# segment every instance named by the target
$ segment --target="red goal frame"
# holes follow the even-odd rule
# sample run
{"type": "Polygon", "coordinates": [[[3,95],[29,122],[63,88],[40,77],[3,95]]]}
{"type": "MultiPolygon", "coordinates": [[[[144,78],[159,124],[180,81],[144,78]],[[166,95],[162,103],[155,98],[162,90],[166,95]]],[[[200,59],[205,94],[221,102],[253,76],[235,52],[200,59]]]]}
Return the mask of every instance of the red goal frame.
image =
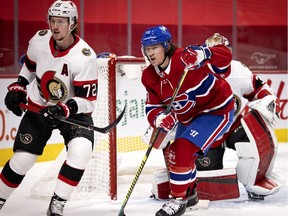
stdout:
{"type": "MultiPolygon", "coordinates": [[[[144,57],[138,57],[134,58],[130,57],[114,57],[116,58],[112,58],[108,61],[109,79],[108,77],[109,83],[109,90],[110,94],[109,107],[109,123],[111,123],[116,120],[116,82],[117,64],[130,64],[145,63],[145,61],[144,57]]],[[[110,176],[110,198],[113,200],[117,200],[117,132],[116,127],[111,130],[109,134],[110,146],[110,153],[109,151],[110,157],[109,166],[110,172],[109,170],[110,176]]]]}

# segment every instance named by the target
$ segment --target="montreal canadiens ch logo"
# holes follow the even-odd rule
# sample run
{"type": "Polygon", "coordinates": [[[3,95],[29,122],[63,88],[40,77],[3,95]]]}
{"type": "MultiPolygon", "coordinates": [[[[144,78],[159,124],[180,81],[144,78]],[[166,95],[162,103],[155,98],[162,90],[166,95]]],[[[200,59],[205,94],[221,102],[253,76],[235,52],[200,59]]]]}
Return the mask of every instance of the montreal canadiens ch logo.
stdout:
{"type": "Polygon", "coordinates": [[[174,109],[175,113],[180,114],[182,114],[188,112],[195,104],[195,98],[193,101],[194,96],[195,95],[191,94],[185,92],[181,94],[180,94],[177,96],[176,96],[175,100],[172,105],[173,109],[174,109]]]}
{"type": "Polygon", "coordinates": [[[56,103],[60,101],[64,101],[67,97],[67,88],[63,82],[55,76],[56,72],[54,71],[49,71],[42,75],[40,87],[41,88],[42,96],[43,97],[48,101],[54,103],[56,103]]]}

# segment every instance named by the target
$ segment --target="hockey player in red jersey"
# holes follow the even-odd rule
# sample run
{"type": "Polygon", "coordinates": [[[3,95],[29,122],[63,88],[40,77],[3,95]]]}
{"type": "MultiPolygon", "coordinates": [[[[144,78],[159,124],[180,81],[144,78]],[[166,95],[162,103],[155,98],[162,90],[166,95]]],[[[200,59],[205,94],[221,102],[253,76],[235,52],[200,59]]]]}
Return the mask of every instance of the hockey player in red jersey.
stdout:
{"type": "Polygon", "coordinates": [[[26,174],[35,163],[39,155],[43,153],[44,148],[54,129],[58,129],[63,137],[67,150],[67,157],[59,172],[57,184],[46,215],[57,216],[63,215],[63,209],[73,190],[78,184],[90,159],[93,147],[94,137],[93,131],[80,128],[59,121],[55,116],[59,115],[94,125],[91,115],[94,109],[97,95],[97,78],[96,55],[89,45],[77,35],[77,24],[78,14],[76,5],[71,1],[59,1],[54,2],[49,9],[47,19],[50,29],[38,31],[29,42],[24,64],[16,82],[9,85],[7,94],[5,98],[5,106],[19,117],[24,113],[18,104],[23,103],[40,110],[40,113],[26,111],[21,121],[13,148],[14,154],[4,167],[0,176],[0,209],[12,193],[21,183],[26,174]],[[26,88],[29,84],[28,99],[26,88]]]}
{"type": "Polygon", "coordinates": [[[173,45],[171,35],[168,29],[164,26],[156,26],[146,30],[143,34],[141,43],[143,52],[151,64],[143,71],[142,78],[142,82],[147,91],[146,112],[149,123],[154,128],[159,127],[165,131],[171,130],[176,124],[178,125],[175,140],[169,147],[169,173],[172,199],[161,208],[156,214],[156,216],[177,216],[182,215],[186,212],[186,207],[190,202],[194,202],[197,198],[195,187],[196,171],[195,161],[198,155],[205,155],[209,149],[214,140],[221,136],[230,126],[233,119],[234,107],[234,101],[232,92],[230,86],[224,79],[215,77],[205,66],[208,63],[223,71],[228,70],[232,57],[230,50],[224,45],[210,48],[206,46],[188,46],[185,48],[177,48],[173,45]],[[185,66],[190,69],[184,80],[168,114],[163,114],[170,101],[176,87],[184,70],[185,66]]]}
{"type": "MultiPolygon", "coordinates": [[[[250,200],[264,200],[265,196],[271,195],[278,191],[284,183],[283,179],[273,172],[278,146],[277,140],[273,128],[276,124],[279,117],[280,109],[279,101],[271,88],[263,81],[249,70],[247,66],[236,60],[231,60],[231,70],[224,71],[220,71],[209,63],[205,65],[211,72],[217,76],[224,78],[231,86],[236,103],[232,126],[225,134],[214,141],[206,155],[199,155],[196,161],[196,168],[202,176],[197,178],[198,186],[197,191],[200,198],[214,200],[230,199],[239,197],[238,181],[233,181],[238,179],[244,186],[250,200]],[[236,150],[239,160],[236,167],[237,179],[231,175],[231,169],[223,169],[223,159],[225,148],[228,148],[236,150]],[[229,184],[226,183],[230,177],[229,184]],[[215,180],[216,184],[212,184],[215,180]],[[213,177],[210,176],[213,172],[213,177]]],[[[153,194],[156,198],[167,199],[169,194],[170,188],[165,170],[160,170],[154,173],[153,190],[153,194]]],[[[225,45],[232,51],[228,40],[222,35],[216,33],[204,42],[209,47],[214,47],[219,45],[225,45]]],[[[174,135],[172,132],[163,142],[174,140],[174,135]]]]}

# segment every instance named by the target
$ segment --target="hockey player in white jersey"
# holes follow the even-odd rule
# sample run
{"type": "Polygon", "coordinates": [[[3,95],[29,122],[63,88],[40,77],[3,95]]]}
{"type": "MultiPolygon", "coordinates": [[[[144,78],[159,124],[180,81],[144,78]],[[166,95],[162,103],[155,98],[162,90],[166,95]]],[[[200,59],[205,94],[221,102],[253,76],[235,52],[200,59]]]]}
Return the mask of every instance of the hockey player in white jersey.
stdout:
{"type": "MultiPolygon", "coordinates": [[[[197,169],[202,170],[219,169],[223,168],[222,160],[224,152],[224,147],[236,150],[239,160],[236,167],[236,171],[238,179],[245,187],[247,191],[249,200],[263,200],[265,196],[275,193],[283,184],[283,180],[278,176],[272,172],[278,147],[277,140],[273,128],[276,125],[279,118],[280,108],[279,100],[273,91],[266,82],[262,81],[257,75],[253,75],[247,66],[236,60],[231,60],[231,72],[222,72],[216,71],[210,66],[211,71],[224,78],[231,86],[236,104],[235,103],[234,121],[229,131],[220,139],[215,142],[212,146],[210,154],[215,161],[210,160],[210,164],[203,164],[200,157],[197,164],[197,169]],[[244,112],[245,106],[251,110],[247,113],[244,112]],[[223,144],[213,150],[213,146],[219,146],[219,142],[223,144]],[[220,155],[215,152],[222,152],[220,155]]],[[[219,44],[223,44],[231,48],[228,40],[222,35],[216,33],[205,41],[210,48],[219,44]]]]}
{"type": "MultiPolygon", "coordinates": [[[[271,195],[278,191],[284,182],[277,174],[273,172],[273,168],[277,152],[278,144],[273,128],[276,125],[279,118],[280,109],[279,100],[269,86],[257,76],[252,74],[248,67],[236,60],[231,60],[231,70],[223,71],[217,70],[207,63],[207,65],[212,72],[222,78],[225,78],[231,86],[236,103],[233,123],[229,130],[219,139],[214,142],[208,152],[205,156],[198,156],[196,163],[198,173],[202,173],[197,182],[202,185],[198,189],[198,197],[204,199],[217,200],[233,198],[237,198],[239,193],[231,190],[238,190],[238,185],[232,186],[231,182],[237,183],[237,178],[244,186],[250,200],[263,200],[265,196],[271,195]],[[223,168],[223,158],[226,147],[232,149],[236,150],[239,159],[236,168],[237,177],[223,168]],[[204,177],[209,173],[218,174],[214,175],[216,184],[213,184],[213,176],[204,177]],[[225,185],[227,178],[231,183],[225,185]],[[219,184],[222,178],[224,184],[219,184]],[[205,179],[208,180],[206,185],[205,179]]],[[[155,198],[168,198],[169,192],[169,184],[166,184],[167,180],[167,172],[161,170],[154,173],[153,191],[155,198]]],[[[232,49],[227,39],[216,32],[214,35],[208,38],[205,42],[210,48],[219,44],[223,44],[232,49]]],[[[162,143],[165,147],[167,140],[173,140],[173,134],[169,134],[162,143]]]]}
{"type": "Polygon", "coordinates": [[[76,5],[71,1],[58,1],[54,2],[49,9],[47,19],[50,29],[38,31],[30,40],[24,64],[18,76],[18,80],[8,86],[8,92],[5,98],[5,104],[16,116],[22,116],[23,110],[19,107],[20,103],[26,104],[39,112],[26,111],[21,121],[13,147],[14,155],[5,165],[0,175],[0,209],[12,193],[21,183],[26,174],[32,167],[43,150],[54,129],[58,129],[63,137],[67,151],[67,157],[59,172],[57,184],[46,215],[57,216],[63,215],[63,209],[73,190],[78,184],[91,157],[94,140],[94,132],[59,121],[55,116],[59,115],[94,125],[91,115],[95,107],[97,92],[97,78],[96,55],[90,46],[77,35],[77,24],[78,14],[76,5]],[[28,88],[28,98],[26,88],[28,88]]]}

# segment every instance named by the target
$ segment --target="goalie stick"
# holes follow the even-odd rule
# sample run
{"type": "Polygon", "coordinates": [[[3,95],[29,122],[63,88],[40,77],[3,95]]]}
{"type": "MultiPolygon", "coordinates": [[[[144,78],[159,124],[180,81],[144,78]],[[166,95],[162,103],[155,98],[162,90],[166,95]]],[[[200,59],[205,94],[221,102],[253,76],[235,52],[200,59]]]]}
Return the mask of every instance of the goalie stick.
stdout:
{"type": "MultiPolygon", "coordinates": [[[[118,216],[126,216],[124,212],[124,209],[130,197],[140,175],[143,169],[151,151],[160,132],[161,128],[157,128],[150,141],[150,144],[138,169],[130,187],[123,202],[120,210],[118,214],[118,216]]],[[[189,68],[190,67],[186,66],[183,73],[173,94],[171,100],[164,113],[164,114],[168,114],[169,113],[173,103],[184,80],[188,72],[189,68]]]]}
{"type": "MultiPolygon", "coordinates": [[[[55,115],[56,118],[63,122],[82,128],[89,130],[95,131],[101,133],[107,133],[119,123],[123,117],[125,112],[126,107],[126,105],[120,115],[116,118],[116,120],[107,126],[102,128],[101,127],[97,127],[93,125],[88,124],[84,122],[69,118],[65,118],[64,116],[59,115],[55,115]]],[[[40,113],[40,109],[30,106],[26,104],[20,103],[20,105],[19,105],[22,109],[32,111],[30,112],[40,113]]]]}

